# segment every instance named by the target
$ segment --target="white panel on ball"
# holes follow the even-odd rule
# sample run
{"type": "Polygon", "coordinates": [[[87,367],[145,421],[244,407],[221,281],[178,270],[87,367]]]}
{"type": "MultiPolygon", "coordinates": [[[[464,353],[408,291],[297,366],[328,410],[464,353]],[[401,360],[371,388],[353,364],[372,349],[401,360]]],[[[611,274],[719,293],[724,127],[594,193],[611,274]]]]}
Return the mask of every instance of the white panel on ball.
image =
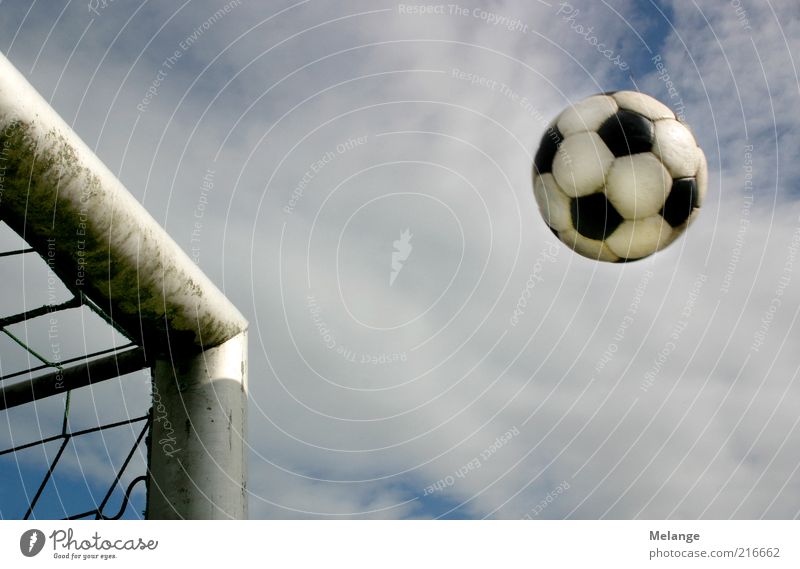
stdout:
{"type": "Polygon", "coordinates": [[[616,158],[609,172],[606,186],[607,196],[617,211],[626,219],[644,218],[657,213],[664,205],[672,183],[669,173],[655,156],[649,153],[642,153],[616,158]]]}
{"type": "Polygon", "coordinates": [[[659,101],[651,97],[641,93],[633,91],[619,91],[611,95],[621,108],[638,113],[653,121],[668,118],[675,118],[675,114],[665,105],[659,101]]]}
{"type": "Polygon", "coordinates": [[[576,252],[586,257],[597,260],[611,262],[618,262],[619,258],[604,242],[587,238],[581,235],[573,229],[568,230],[559,234],[562,240],[576,252]]]}
{"type": "Polygon", "coordinates": [[[686,126],[676,120],[670,119],[655,121],[655,141],[653,147],[653,152],[662,162],[673,178],[679,178],[695,176],[697,172],[699,150],[692,134],[686,126]]]}
{"type": "Polygon", "coordinates": [[[571,197],[580,197],[590,194],[603,187],[606,175],[615,157],[595,131],[576,134],[566,138],[557,151],[553,164],[553,174],[559,186],[571,197]]]}
{"type": "Polygon", "coordinates": [[[707,170],[707,162],[704,153],[698,147],[698,160],[699,162],[696,176],[697,188],[697,208],[702,207],[705,199],[707,188],[708,171],[707,170]]]}
{"type": "Polygon", "coordinates": [[[599,95],[587,98],[568,108],[562,113],[557,122],[557,127],[564,137],[580,132],[595,131],[601,126],[603,122],[617,112],[618,106],[613,98],[603,95],[599,95]]]}
{"type": "Polygon", "coordinates": [[[623,222],[606,240],[608,247],[617,255],[624,258],[641,258],[652,254],[658,250],[661,244],[670,239],[673,230],[660,215],[654,215],[643,219],[623,222]]]}
{"type": "Polygon", "coordinates": [[[536,176],[534,180],[534,191],[539,207],[541,214],[549,226],[558,231],[563,231],[572,227],[570,207],[570,200],[557,185],[553,175],[548,173],[541,176],[536,176]]]}

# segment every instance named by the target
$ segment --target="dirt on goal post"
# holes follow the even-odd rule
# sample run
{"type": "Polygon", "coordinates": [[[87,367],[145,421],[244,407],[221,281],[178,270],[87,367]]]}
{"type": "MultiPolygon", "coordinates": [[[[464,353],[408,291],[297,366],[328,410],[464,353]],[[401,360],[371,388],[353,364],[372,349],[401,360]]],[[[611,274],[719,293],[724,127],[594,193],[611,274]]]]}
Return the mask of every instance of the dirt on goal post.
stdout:
{"type": "MultiPolygon", "coordinates": [[[[154,393],[158,399],[153,410],[147,473],[147,517],[154,519],[239,519],[247,517],[245,429],[247,401],[247,322],[240,312],[189,258],[4,55],[0,54],[0,218],[39,253],[71,292],[99,312],[136,345],[152,372],[154,393]]],[[[1,388],[0,402],[13,401],[16,406],[57,393],[39,378],[1,388]]],[[[106,378],[97,368],[94,378],[90,366],[72,372],[64,390],[106,378]]]]}

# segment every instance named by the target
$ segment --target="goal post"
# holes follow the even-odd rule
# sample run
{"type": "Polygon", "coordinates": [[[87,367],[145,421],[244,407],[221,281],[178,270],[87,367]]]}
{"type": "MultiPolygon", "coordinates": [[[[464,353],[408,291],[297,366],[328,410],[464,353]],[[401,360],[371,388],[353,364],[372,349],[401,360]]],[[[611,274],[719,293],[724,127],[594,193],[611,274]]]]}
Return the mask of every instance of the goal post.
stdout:
{"type": "Polygon", "coordinates": [[[175,360],[159,359],[154,365],[153,406],[149,469],[147,517],[153,519],[219,519],[224,518],[247,519],[245,430],[246,426],[246,408],[247,346],[246,333],[242,332],[218,346],[210,348],[199,354],[175,360]]]}
{"type": "MultiPolygon", "coordinates": [[[[155,519],[239,519],[247,517],[245,436],[247,397],[247,323],[244,317],[66,123],[4,55],[0,54],[0,218],[36,250],[70,291],[106,317],[112,325],[140,347],[153,375],[153,405],[149,452],[147,517],[155,519]]],[[[24,400],[55,389],[35,389],[33,378],[30,385],[14,386],[24,400]]]]}

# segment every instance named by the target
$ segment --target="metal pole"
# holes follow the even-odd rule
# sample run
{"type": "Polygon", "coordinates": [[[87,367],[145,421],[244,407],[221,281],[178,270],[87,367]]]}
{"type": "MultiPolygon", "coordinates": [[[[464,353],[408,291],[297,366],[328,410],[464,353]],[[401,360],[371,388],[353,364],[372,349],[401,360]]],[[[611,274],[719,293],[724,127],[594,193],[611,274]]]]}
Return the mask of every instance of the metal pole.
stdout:
{"type": "Polygon", "coordinates": [[[196,355],[171,360],[157,360],[154,370],[153,397],[153,420],[150,441],[150,461],[147,519],[247,519],[245,434],[247,401],[247,334],[243,332],[222,344],[196,355]]]}
{"type": "Polygon", "coordinates": [[[8,386],[0,388],[0,410],[4,410],[56,395],[62,394],[74,389],[116,378],[147,368],[143,349],[137,348],[128,351],[81,363],[77,365],[31,379],[18,382],[8,386]]]}
{"type": "Polygon", "coordinates": [[[5,173],[0,190],[0,217],[35,249],[74,295],[92,300],[99,315],[107,315],[133,342],[144,349],[149,362],[155,358],[153,427],[151,432],[148,517],[205,519],[246,517],[244,432],[246,404],[246,319],[131,194],[6,57],[0,54],[0,152],[5,173]]]}
{"type": "Polygon", "coordinates": [[[118,325],[133,342],[145,348],[149,358],[155,355],[165,356],[168,347],[174,355],[186,351],[196,353],[205,348],[218,345],[246,329],[248,323],[234,306],[144,208],[16,68],[0,53],[0,162],[4,176],[0,183],[0,218],[29,243],[46,261],[49,267],[75,295],[87,297],[118,325]]]}

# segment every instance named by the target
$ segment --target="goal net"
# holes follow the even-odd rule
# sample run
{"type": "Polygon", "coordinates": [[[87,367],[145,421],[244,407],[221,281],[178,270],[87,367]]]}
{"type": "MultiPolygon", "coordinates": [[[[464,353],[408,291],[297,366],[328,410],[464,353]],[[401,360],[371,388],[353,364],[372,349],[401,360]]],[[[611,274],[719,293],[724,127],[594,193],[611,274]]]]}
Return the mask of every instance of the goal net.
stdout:
{"type": "Polygon", "coordinates": [[[5,480],[0,495],[0,518],[67,518],[238,519],[247,517],[245,432],[247,395],[247,321],[4,56],[0,54],[0,277],[4,282],[0,303],[0,395],[0,472],[5,480]]]}

